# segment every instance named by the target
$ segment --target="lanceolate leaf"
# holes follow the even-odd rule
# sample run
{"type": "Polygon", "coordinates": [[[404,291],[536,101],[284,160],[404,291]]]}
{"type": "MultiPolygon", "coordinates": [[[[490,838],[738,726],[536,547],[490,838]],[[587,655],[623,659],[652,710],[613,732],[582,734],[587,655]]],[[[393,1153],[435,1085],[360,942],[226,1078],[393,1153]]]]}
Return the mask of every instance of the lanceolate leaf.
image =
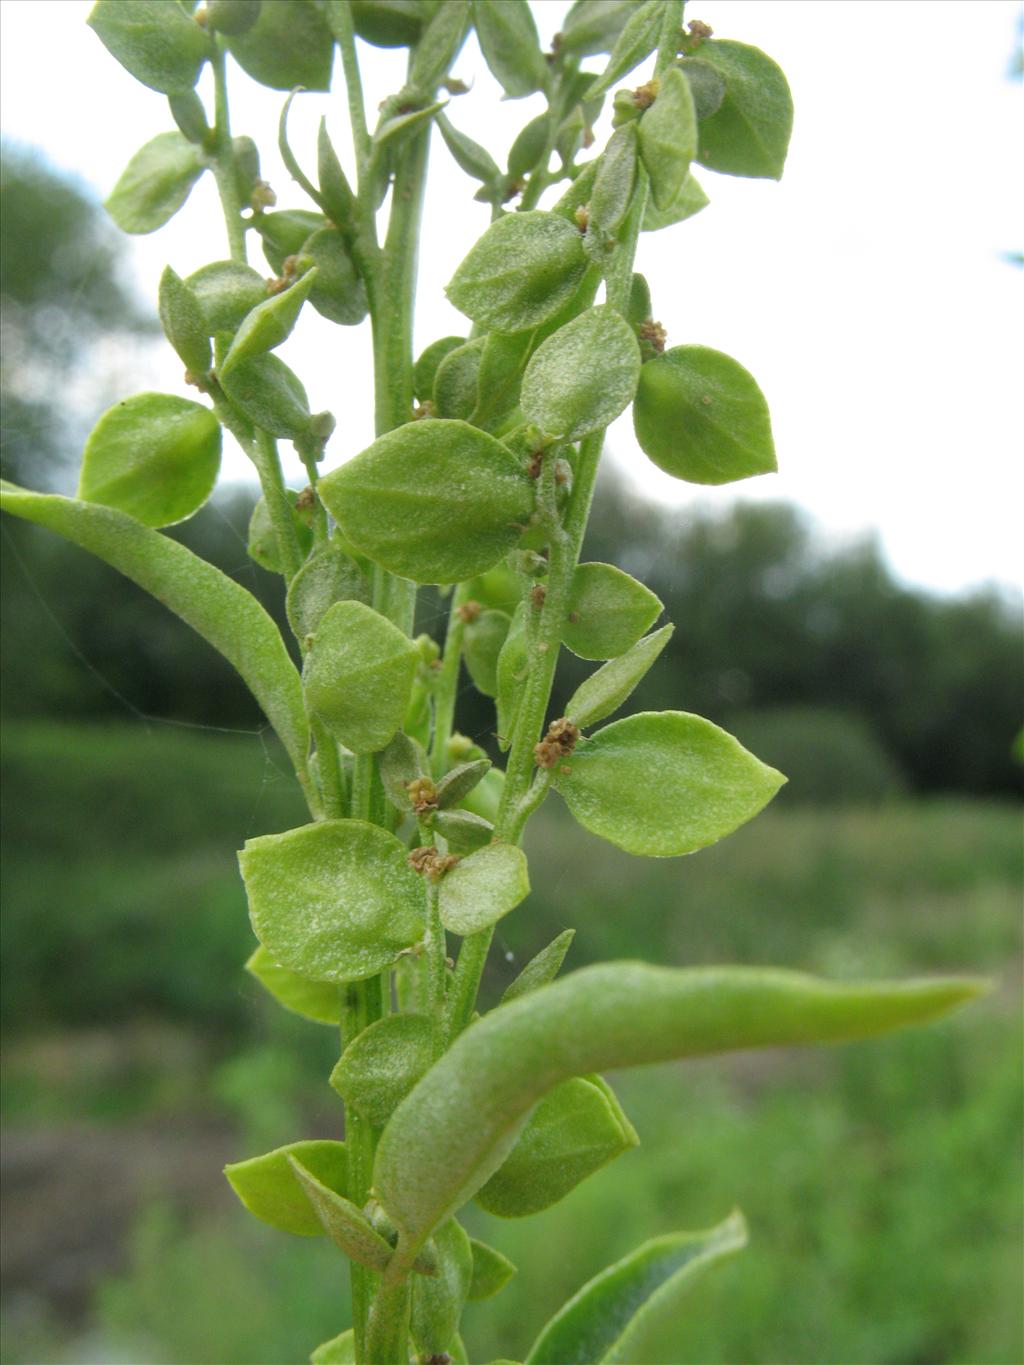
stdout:
{"type": "Polygon", "coordinates": [[[323,1343],[313,1351],[310,1357],[310,1365],[356,1365],[354,1329],[350,1329],[323,1343]]]}
{"type": "Polygon", "coordinates": [[[652,107],[644,114],[639,126],[639,145],[641,157],[649,173],[653,200],[657,208],[664,210],[675,200],[681,191],[697,148],[697,121],[689,83],[677,68],[670,68],[661,79],[659,92],[652,107]]]}
{"type": "Polygon", "coordinates": [[[459,421],[437,419],[410,423],[385,435],[358,456],[320,481],[318,488],[324,502],[353,546],[392,572],[419,582],[453,583],[489,570],[514,546],[533,509],[534,486],[523,463],[496,439],[459,421]]]}
{"type": "Polygon", "coordinates": [[[34,493],[5,482],[0,486],[0,508],[25,519],[47,527],[104,560],[168,606],[229,660],[247,684],[280,737],[298,771],[304,772],[309,744],[309,731],[300,679],[274,622],[248,591],[183,546],[116,510],[52,495],[34,493]]]}
{"type": "Polygon", "coordinates": [[[468,1297],[470,1301],[487,1299],[498,1293],[516,1273],[516,1267],[501,1253],[485,1243],[471,1237],[470,1241],[473,1257],[473,1272],[468,1297]]]}
{"type": "Polygon", "coordinates": [[[502,998],[502,1003],[507,1003],[540,987],[547,984],[554,979],[559,971],[575,935],[575,929],[566,929],[530,960],[506,989],[502,998]]]}
{"type": "Polygon", "coordinates": [[[613,723],[577,745],[569,762],[559,767],[555,782],[575,818],[586,828],[631,853],[652,856],[678,856],[712,844],[757,814],[785,782],[785,777],[750,754],[731,735],[701,717],[679,712],[638,713],[613,723]]]}
{"type": "MultiPolygon", "coordinates": [[[[612,47],[608,64],[597,80],[587,91],[588,99],[593,100],[608,91],[644,60],[656,48],[664,11],[662,0],[643,0],[638,4],[634,4],[612,47]]],[[[567,25],[571,39],[571,25],[567,25]]]]}
{"type": "Polygon", "coordinates": [[[795,972],[757,968],[660,968],[638,963],[614,963],[583,969],[488,1014],[465,1031],[396,1110],[380,1139],[374,1169],[374,1187],[400,1233],[399,1252],[409,1261],[434,1228],[475,1194],[507,1157],[533,1105],[560,1082],[579,1074],[738,1049],[863,1038],[940,1016],[985,990],[984,983],[972,978],[938,978],[889,983],[829,983],[795,972]]]}
{"type": "Polygon", "coordinates": [[[683,221],[699,212],[709,204],[709,198],[691,173],[685,178],[677,194],[662,208],[658,208],[653,199],[649,199],[645,207],[642,227],[644,231],[656,231],[683,221]]]}
{"type": "Polygon", "coordinates": [[[405,847],[388,831],[360,820],[333,820],[248,840],[239,858],[255,933],[276,962],[312,980],[340,983],[367,978],[392,965],[400,953],[422,938],[424,909],[421,881],[407,864],[405,847]]]}
{"type": "Polygon", "coordinates": [[[301,1187],[325,1233],[351,1259],[381,1272],[394,1254],[392,1247],[372,1226],[361,1210],[341,1194],[322,1183],[293,1153],[287,1155],[288,1164],[301,1187]]]}
{"type": "Polygon", "coordinates": [[[547,64],[541,51],[535,23],[527,0],[473,0],[473,19],[483,55],[491,71],[510,97],[515,98],[528,95],[544,86],[547,79],[547,64]]]}
{"type": "Polygon", "coordinates": [[[105,203],[107,209],[117,226],[128,234],[148,234],[163,226],[185,203],[194,184],[207,167],[205,153],[178,132],[166,132],[158,135],[140,149],[131,159],[105,203]]]}
{"type": "Polygon", "coordinates": [[[656,660],[670,639],[674,629],[673,625],[667,625],[640,640],[623,654],[607,663],[588,678],[576,689],[566,706],[566,717],[579,728],[588,728],[616,711],[629,696],[656,660]]]}
{"type": "Polygon", "coordinates": [[[745,1223],[738,1211],[716,1227],[703,1232],[674,1234],[650,1240],[586,1284],[549,1322],[527,1356],[526,1365],[619,1365],[639,1359],[637,1349],[641,1340],[658,1324],[678,1316],[681,1302],[695,1281],[711,1266],[742,1249],[747,1239],[745,1223]]]}

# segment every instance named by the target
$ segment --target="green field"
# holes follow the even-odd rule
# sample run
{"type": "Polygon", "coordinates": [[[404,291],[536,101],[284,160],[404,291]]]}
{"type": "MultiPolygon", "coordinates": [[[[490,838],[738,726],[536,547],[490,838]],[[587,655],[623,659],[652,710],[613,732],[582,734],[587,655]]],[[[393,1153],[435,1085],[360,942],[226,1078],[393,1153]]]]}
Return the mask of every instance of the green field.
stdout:
{"type": "MultiPolygon", "coordinates": [[[[472,1362],[521,1357],[545,1317],[589,1275],[649,1235],[716,1222],[738,1203],[751,1223],[751,1248],[694,1292],[686,1319],[650,1359],[656,1364],[1017,1365],[1023,1359],[1021,1278],[1020,819],[1014,807],[949,801],[856,808],[781,803],[716,848],[682,860],[633,860],[579,832],[552,798],[529,843],[534,897],[505,924],[488,991],[498,991],[524,957],[566,925],[578,930],[570,965],[618,955],[684,964],[710,961],[776,962],[839,976],[961,969],[991,973],[998,989],[980,1005],[934,1028],[831,1050],[759,1054],[630,1074],[615,1082],[643,1144],[550,1211],[521,1223],[470,1211],[472,1230],[505,1251],[522,1269],[499,1299],[469,1308],[466,1335],[472,1362]]],[[[5,1359],[13,1365],[90,1361],[211,1365],[300,1365],[312,1347],[341,1328],[346,1308],[342,1259],[323,1242],[294,1241],[250,1222],[214,1175],[217,1161],[336,1128],[339,1116],[323,1080],[335,1043],[328,1030],[277,1017],[239,970],[252,942],[233,856],[243,838],[303,819],[279,755],[259,739],[138,725],[118,728],[10,727],[6,739],[5,1110],[9,1136],[85,1134],[141,1163],[149,1142],[175,1134],[203,1154],[191,1183],[151,1184],[116,1237],[121,1252],[98,1265],[84,1309],[25,1281],[8,1290],[5,1359]]],[[[83,1178],[61,1217],[68,1223],[94,1216],[111,1193],[83,1178]]]]}

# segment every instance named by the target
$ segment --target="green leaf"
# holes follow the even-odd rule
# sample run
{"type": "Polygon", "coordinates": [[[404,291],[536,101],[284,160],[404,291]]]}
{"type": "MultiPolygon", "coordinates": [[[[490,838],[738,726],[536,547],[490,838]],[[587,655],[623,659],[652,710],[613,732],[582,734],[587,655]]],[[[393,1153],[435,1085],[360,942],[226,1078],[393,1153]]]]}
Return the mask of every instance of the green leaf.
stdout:
{"type": "Polygon", "coordinates": [[[343,1142],[324,1140],[308,1140],[289,1144],[264,1155],[225,1166],[225,1175],[242,1204],[259,1219],[280,1230],[303,1236],[323,1236],[322,1226],[289,1165],[289,1157],[294,1156],[327,1187],[339,1193],[345,1191],[347,1180],[347,1154],[343,1142]]]}
{"type": "Polygon", "coordinates": [[[169,342],[188,369],[198,375],[206,375],[212,364],[212,352],[203,312],[197,297],[169,266],[164,271],[159,284],[159,313],[162,326],[169,342]]]}
{"type": "Polygon", "coordinates": [[[409,46],[416,42],[420,35],[423,24],[429,16],[429,11],[422,0],[350,0],[355,31],[360,38],[376,46],[385,47],[409,46]]]}
{"type": "Polygon", "coordinates": [[[409,76],[410,87],[431,96],[457,57],[467,35],[471,16],[468,0],[445,0],[444,4],[437,6],[425,27],[412,55],[409,76]]]}
{"type": "Polygon", "coordinates": [[[640,1142],[610,1088],[598,1077],[569,1079],[554,1089],[536,1106],[513,1149],[500,1168],[478,1192],[475,1201],[488,1212],[503,1217],[523,1217],[542,1211],[563,1199],[582,1181],[640,1142]]]}
{"type": "Polygon", "coordinates": [[[259,151],[254,140],[246,136],[232,138],[233,170],[239,198],[242,208],[250,208],[254,189],[260,177],[260,162],[259,151]]]}
{"type": "Polygon", "coordinates": [[[475,687],[486,696],[495,697],[498,691],[497,664],[501,649],[509,632],[511,618],[505,611],[485,610],[465,628],[463,650],[466,666],[475,687]]]}
{"type": "Polygon", "coordinates": [[[304,772],[309,743],[309,732],[300,680],[275,623],[250,593],[177,542],[147,528],[124,514],[110,509],[57,496],[33,493],[6,482],[0,485],[0,508],[51,530],[101,558],[165,604],[219,651],[239,672],[277,732],[299,773],[304,772]]]}
{"type": "Polygon", "coordinates": [[[448,354],[466,343],[467,337],[448,336],[439,339],[427,346],[416,361],[414,368],[414,393],[417,400],[422,403],[433,398],[435,376],[442,361],[448,354]]]}
{"type": "Polygon", "coordinates": [[[672,67],[660,77],[660,87],[654,103],[644,114],[639,124],[639,148],[641,157],[650,177],[651,194],[656,208],[663,210],[675,201],[682,189],[691,163],[697,152],[697,119],[689,83],[678,68],[672,67]]]}
{"type": "Polygon", "coordinates": [[[310,1357],[310,1365],[355,1365],[356,1359],[354,1330],[350,1329],[316,1347],[310,1357]]]}
{"type": "Polygon", "coordinates": [[[400,731],[380,754],[378,760],[378,772],[386,794],[396,808],[405,812],[412,811],[412,802],[407,789],[409,783],[428,774],[428,766],[425,754],[416,742],[400,731]]]}
{"type": "Polygon", "coordinates": [[[497,332],[490,332],[484,340],[476,382],[478,401],[471,418],[475,425],[492,427],[517,405],[522,376],[531,350],[541,338],[541,329],[508,335],[497,332]]]}
{"type": "MultiPolygon", "coordinates": [[[[284,575],[286,571],[281,558],[279,541],[265,499],[261,496],[254,507],[248,529],[247,552],[252,559],[267,571],[284,575]]],[[[286,489],[285,496],[291,508],[291,517],[301,555],[307,555],[312,544],[312,533],[307,514],[305,518],[297,507],[298,494],[294,490],[286,489]]]]}
{"type": "Polygon", "coordinates": [[[596,671],[576,689],[566,706],[566,717],[581,729],[589,728],[618,709],[633,691],[659,656],[675,629],[670,623],[640,640],[625,652],[596,671]]]}
{"type": "Polygon", "coordinates": [[[268,352],[236,364],[221,378],[222,386],[233,404],[251,422],[274,436],[294,439],[300,437],[308,430],[311,418],[305,390],[297,375],[277,356],[268,352]]]}
{"type": "Polygon", "coordinates": [[[625,25],[638,8],[638,0],[575,0],[562,26],[559,49],[582,57],[602,52],[611,52],[625,25]]]}
{"type": "Polygon", "coordinates": [[[634,272],[631,279],[630,292],[625,315],[628,321],[635,327],[653,317],[653,307],[650,288],[646,279],[642,274],[634,272]]]}
{"type": "Polygon", "coordinates": [[[252,225],[260,236],[267,261],[276,274],[281,275],[284,262],[288,257],[299,253],[309,238],[315,233],[330,226],[324,214],[303,210],[283,210],[275,212],[255,214],[252,219],[252,225]]]}
{"type": "Polygon", "coordinates": [[[703,1232],[674,1234],[652,1239],[587,1283],[547,1324],[528,1355],[526,1365],[611,1365],[645,1358],[637,1351],[643,1338],[660,1322],[674,1321],[680,1312],[680,1303],[693,1284],[708,1268],[745,1247],[748,1231],[738,1210],[718,1226],[703,1232]]]}
{"type": "Polygon", "coordinates": [[[554,980],[560,969],[575,935],[575,929],[566,929],[549,944],[531,959],[506,989],[502,997],[503,1005],[554,980]]]}
{"type": "Polygon", "coordinates": [[[585,828],[631,853],[650,856],[676,856],[693,852],[718,841],[757,814],[777,792],[786,778],[751,755],[731,736],[707,720],[684,712],[642,712],[615,722],[577,745],[570,763],[559,769],[555,782],[575,818],[585,828]]]}
{"type": "Polygon", "coordinates": [[[415,643],[388,619],[363,602],[349,600],[337,602],[327,610],[317,626],[306,660],[303,677],[308,706],[322,719],[333,736],[354,754],[374,753],[384,748],[400,727],[408,703],[418,659],[415,643]]]}
{"type": "Polygon", "coordinates": [[[638,444],[655,464],[670,475],[695,483],[717,485],[776,471],[777,466],[767,401],[750,373],[731,357],[705,346],[682,346],[671,349],[643,366],[633,413],[638,444]]]}
{"type": "Polygon", "coordinates": [[[203,64],[211,54],[211,43],[199,24],[172,0],[97,0],[86,21],[113,57],[142,84],[168,95],[180,95],[193,90],[203,64]]]}
{"type": "Polygon", "coordinates": [[[519,98],[543,89],[547,83],[548,67],[540,47],[536,26],[528,3],[524,0],[473,0],[473,19],[482,52],[490,70],[510,98],[519,98]]]}
{"type": "Polygon", "coordinates": [[[245,969],[285,1008],[311,1021],[329,1025],[340,1025],[341,1011],[338,986],[326,983],[310,981],[276,964],[265,948],[260,944],[245,964],[245,969]]]}
{"type": "Polygon", "coordinates": [[[703,121],[715,113],[720,108],[726,94],[726,84],[724,79],[713,67],[698,60],[684,60],[679,68],[689,82],[698,120],[703,121]]]}
{"type": "Polygon", "coordinates": [[[184,282],[199,304],[207,335],[212,336],[219,332],[235,332],[248,312],[267,297],[266,280],[252,268],[233,261],[218,261],[202,267],[187,278],[184,282]]]}
{"type": "Polygon", "coordinates": [[[441,922],[448,930],[463,936],[485,929],[516,907],[530,893],[526,855],[512,844],[492,843],[463,859],[445,875],[439,886],[438,906],[441,922]]]}
{"type": "Polygon", "coordinates": [[[407,864],[405,846],[383,828],[355,820],[332,820],[249,840],[239,858],[249,900],[250,916],[257,937],[277,963],[313,980],[341,983],[368,978],[391,966],[400,953],[422,939],[424,907],[421,881],[407,864]]]}
{"type": "Polygon", "coordinates": [[[662,612],[664,603],[643,584],[615,566],[595,562],[580,564],[574,571],[570,589],[567,618],[563,638],[568,648],[581,657],[592,660],[613,659],[623,654],[642,637],[662,612]]]}
{"type": "Polygon", "coordinates": [[[475,1195],[506,1158],[535,1103],[561,1082],[581,1074],[738,1049],[857,1039],[937,1018],[986,989],[984,983],[972,978],[937,978],[895,983],[827,983],[797,972],[737,967],[674,969],[619,962],[585,968],[494,1011],[469,1026],[398,1107],[381,1136],[374,1164],[373,1186],[400,1233],[399,1251],[409,1260],[437,1225],[475,1195]]]}
{"type": "Polygon", "coordinates": [[[191,143],[202,144],[209,136],[211,131],[207,122],[205,109],[201,100],[193,89],[184,93],[168,96],[169,109],[179,130],[191,143]]]}
{"type": "Polygon", "coordinates": [[[486,343],[485,338],[481,337],[470,341],[451,351],[440,361],[436,371],[433,389],[433,401],[436,414],[440,418],[467,419],[476,411],[478,397],[478,376],[482,352],[486,343]]]}
{"type": "Polygon", "coordinates": [[[411,1333],[424,1359],[450,1354],[471,1283],[473,1271],[473,1256],[468,1235],[455,1220],[451,1219],[438,1229],[434,1238],[439,1264],[439,1274],[433,1278],[415,1277],[412,1286],[410,1324],[411,1333]]]}
{"type": "Polygon", "coordinates": [[[251,360],[275,348],[284,342],[292,332],[302,307],[316,280],[316,269],[309,271],[288,288],[267,298],[248,313],[242,322],[227,354],[219,367],[218,374],[222,384],[235,366],[251,360]]]}
{"type": "Polygon", "coordinates": [[[483,758],[465,762],[450,770],[437,784],[437,801],[439,810],[444,810],[459,806],[466,797],[483,778],[492,766],[489,759],[483,758]]]}
{"type": "Polygon", "coordinates": [[[446,101],[437,101],[418,108],[410,109],[403,113],[392,114],[381,118],[373,135],[374,148],[382,148],[388,144],[397,145],[397,140],[412,132],[425,123],[429,123],[437,113],[445,108],[446,101]]]}
{"type": "Polygon", "coordinates": [[[574,294],[582,279],[587,263],[578,228],[555,213],[534,210],[504,215],[491,225],[460,265],[446,291],[451,303],[483,328],[512,333],[530,329],[555,316],[574,294]]]}
{"type": "Polygon", "coordinates": [[[500,169],[485,148],[453,125],[444,113],[438,113],[436,123],[444,141],[457,165],[469,176],[488,185],[494,185],[501,181],[502,175],[500,169]]]}
{"type": "Polygon", "coordinates": [[[470,1242],[473,1258],[473,1272],[468,1294],[469,1301],[477,1301],[490,1298],[499,1293],[517,1272],[516,1267],[502,1253],[477,1239],[471,1238],[470,1242]]]}
{"type": "Polygon", "coordinates": [[[678,194],[661,209],[654,204],[653,199],[649,199],[646,205],[642,227],[644,231],[656,231],[685,220],[699,212],[709,204],[709,198],[691,173],[686,176],[678,194]]]}
{"type": "Polygon", "coordinates": [[[230,35],[248,32],[255,24],[258,18],[261,6],[261,0],[207,0],[206,8],[207,22],[209,27],[219,32],[230,35]]]}
{"type": "Polygon", "coordinates": [[[509,153],[508,166],[509,177],[514,180],[520,179],[531,172],[540,159],[546,147],[551,118],[550,113],[546,111],[528,122],[517,136],[513,143],[509,153]]]}
{"type": "Polygon", "coordinates": [[[381,437],[365,451],[318,482],[318,492],[345,535],[357,549],[393,573],[421,582],[458,582],[492,568],[514,545],[533,510],[534,486],[522,464],[502,443],[462,422],[439,419],[409,423],[381,437]]]}
{"type": "Polygon", "coordinates": [[[593,307],[560,328],[537,349],[527,367],[521,390],[521,404],[524,415],[549,435],[572,441],[608,426],[633,401],[642,368],[639,347],[633,330],[617,310],[606,304],[593,307]]]}
{"type": "Polygon", "coordinates": [[[432,818],[432,828],[446,839],[450,851],[459,854],[467,854],[483,848],[491,843],[494,836],[494,829],[492,823],[469,811],[457,810],[438,810],[432,818]]]}
{"type": "Polygon", "coordinates": [[[321,118],[318,133],[318,179],[321,199],[334,224],[340,228],[354,226],[356,213],[355,197],[330,139],[325,118],[321,118]]]}
{"type": "Polygon", "coordinates": [[[162,227],[183,206],[196,182],[206,168],[206,154],[177,131],[158,135],[142,147],[131,159],[105,203],[105,207],[119,228],[128,234],[148,234],[162,227]]]}
{"type": "Polygon", "coordinates": [[[329,543],[317,551],[302,567],[292,580],[287,592],[286,607],[289,622],[297,639],[303,641],[315,631],[327,611],[337,602],[352,601],[370,604],[370,589],[366,578],[357,564],[334,543],[329,543]]]}
{"type": "Polygon", "coordinates": [[[221,428],[212,412],[201,405],[173,395],[145,393],[121,401],[102,415],[86,442],[77,495],[80,500],[116,509],[153,528],[175,524],[193,515],[207,501],[217,480],[221,453],[221,428]]]}
{"type": "Polygon", "coordinates": [[[330,87],[334,45],[332,35],[315,0],[289,0],[286,5],[277,0],[262,4],[255,25],[243,33],[230,36],[227,43],[231,54],[248,75],[261,84],[276,90],[290,91],[299,86],[312,91],[327,91],[330,87]]]}
{"type": "Polygon", "coordinates": [[[599,161],[588,213],[587,240],[594,239],[601,248],[613,242],[613,234],[624,218],[631,202],[636,179],[637,153],[637,124],[631,123],[616,129],[599,161]]]}
{"type": "Polygon", "coordinates": [[[423,1015],[402,1012],[377,1021],[357,1035],[348,1045],[331,1073],[330,1084],[349,1106],[374,1127],[383,1127],[399,1104],[428,1070],[433,1060],[432,1022],[423,1015]]]}
{"type": "Polygon", "coordinates": [[[781,179],[793,122],[792,97],[784,74],[774,61],[757,48],[729,40],[713,40],[701,44],[699,56],[687,60],[710,66],[725,82],[725,93],[719,108],[700,124],[697,160],[703,165],[723,173],[747,177],[781,179]]]}
{"type": "Polygon", "coordinates": [[[587,98],[591,101],[602,96],[651,54],[656,49],[665,10],[663,0],[646,0],[646,3],[634,5],[616,37],[605,69],[587,91],[587,98]]]}
{"type": "Polygon", "coordinates": [[[345,1197],[322,1183],[294,1155],[289,1154],[287,1158],[290,1167],[328,1238],[352,1260],[378,1271],[383,1271],[393,1255],[393,1248],[372,1226],[360,1209],[345,1197]]]}
{"type": "Polygon", "coordinates": [[[503,751],[508,749],[512,740],[518,706],[522,693],[522,685],[529,671],[529,662],[527,650],[526,611],[525,603],[521,602],[513,615],[504,644],[499,652],[496,673],[496,684],[497,736],[499,745],[503,751]]]}
{"type": "Polygon", "coordinates": [[[309,297],[314,308],[330,321],[345,326],[356,326],[366,317],[368,305],[364,283],[358,272],[341,232],[334,229],[326,229],[313,235],[304,245],[299,256],[299,269],[316,275],[309,297]]]}

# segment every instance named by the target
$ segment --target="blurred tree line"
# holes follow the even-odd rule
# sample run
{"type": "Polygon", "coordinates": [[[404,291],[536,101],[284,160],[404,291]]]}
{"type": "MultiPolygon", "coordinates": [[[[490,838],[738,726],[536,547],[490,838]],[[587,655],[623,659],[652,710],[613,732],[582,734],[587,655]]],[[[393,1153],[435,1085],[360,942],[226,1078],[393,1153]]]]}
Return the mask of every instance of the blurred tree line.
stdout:
{"type": "MultiPolygon", "coordinates": [[[[1020,602],[996,587],[948,599],[896,583],[873,538],[839,549],[823,544],[804,515],[783,504],[739,503],[723,511],[666,511],[634,498],[610,472],[596,501],[585,556],[622,565],[658,593],[677,628],[669,649],[635,696],[636,707],[689,709],[718,721],[789,774],[805,799],[880,795],[900,789],[998,795],[1022,789],[1010,748],[1021,721],[1024,674],[1020,602]]],[[[9,718],[102,719],[134,713],[207,725],[255,728],[260,716],[237,676],[200,639],[121,576],[59,540],[7,518],[3,538],[3,713],[9,718]]],[[[4,363],[2,379],[4,473],[34,486],[67,488],[69,451],[77,452],[90,422],[116,395],[89,391],[87,420],[68,398],[104,349],[154,332],[155,322],[138,308],[119,271],[117,238],[83,188],[43,167],[28,152],[7,148],[2,183],[4,363]]],[[[169,532],[253,590],[282,623],[280,581],[247,558],[246,529],[254,494],[247,488],[227,488],[192,521],[169,532]]],[[[467,687],[463,723],[482,743],[492,740],[493,709],[467,687]]],[[[557,710],[591,666],[568,656],[553,704],[557,710]]],[[[443,602],[425,593],[420,628],[440,632],[443,602]]]]}

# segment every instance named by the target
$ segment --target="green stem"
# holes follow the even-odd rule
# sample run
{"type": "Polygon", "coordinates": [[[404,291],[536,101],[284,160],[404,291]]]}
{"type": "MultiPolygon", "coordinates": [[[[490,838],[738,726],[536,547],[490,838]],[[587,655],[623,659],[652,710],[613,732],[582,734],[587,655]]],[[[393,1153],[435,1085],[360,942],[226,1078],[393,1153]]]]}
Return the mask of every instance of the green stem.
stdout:
{"type": "Polygon", "coordinates": [[[469,599],[469,584],[461,583],[452,592],[441,670],[434,686],[434,725],[431,750],[431,769],[435,779],[443,777],[448,765],[447,745],[453,730],[462,647],[466,624],[461,609],[469,599]]]}
{"type": "Polygon", "coordinates": [[[247,263],[246,230],[241,215],[244,207],[238,192],[230,127],[225,54],[221,39],[216,36],[213,62],[215,96],[215,125],[214,130],[216,150],[214,172],[223,211],[231,259],[242,264],[247,263]]]}
{"type": "Polygon", "coordinates": [[[371,140],[365,117],[365,104],[355,42],[355,35],[350,7],[346,0],[330,0],[326,10],[328,21],[340,49],[345,80],[350,121],[357,162],[358,183],[361,191],[364,187],[363,181],[365,170],[371,156],[371,140]]]}
{"type": "Polygon", "coordinates": [[[311,716],[311,729],[316,746],[320,783],[323,795],[323,811],[326,819],[344,818],[347,812],[345,775],[340,762],[337,744],[322,722],[315,716],[311,716]]]}
{"type": "Polygon", "coordinates": [[[290,582],[303,563],[303,557],[299,546],[292,508],[285,490],[276,441],[267,432],[258,429],[252,451],[252,457],[256,467],[267,508],[277,541],[286,583],[290,582]]]}

